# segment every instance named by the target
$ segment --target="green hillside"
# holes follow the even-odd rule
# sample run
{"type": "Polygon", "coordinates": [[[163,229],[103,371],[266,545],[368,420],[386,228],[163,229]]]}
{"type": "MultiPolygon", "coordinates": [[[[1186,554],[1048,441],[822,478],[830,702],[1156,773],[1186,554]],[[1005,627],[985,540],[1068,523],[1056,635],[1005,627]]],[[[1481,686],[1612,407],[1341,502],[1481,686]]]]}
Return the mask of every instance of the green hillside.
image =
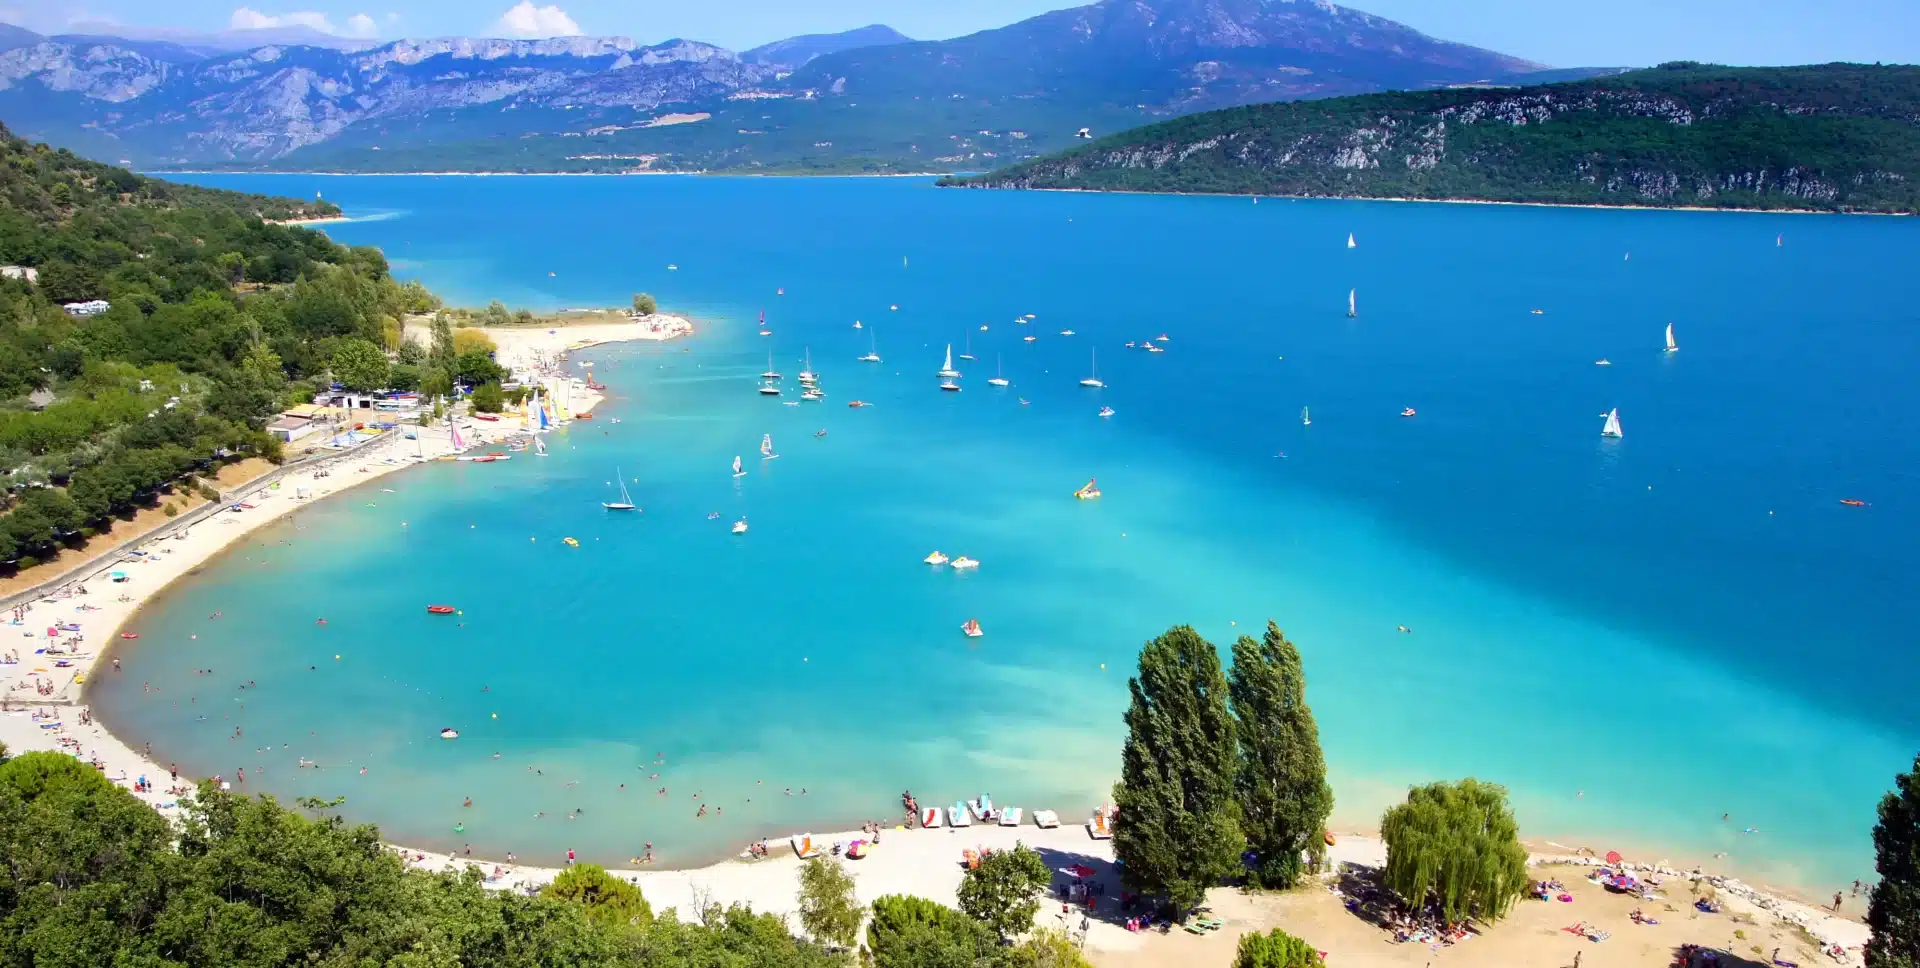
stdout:
{"type": "Polygon", "coordinates": [[[1680,63],[1598,79],[1542,86],[1401,92],[1235,108],[1199,114],[1127,131],[1070,150],[973,177],[943,179],[942,184],[970,187],[1258,194],[1330,197],[1452,199],[1578,204],[1732,207],[1909,213],[1920,211],[1920,67],[1837,64],[1786,68],[1737,68],[1680,63]]]}

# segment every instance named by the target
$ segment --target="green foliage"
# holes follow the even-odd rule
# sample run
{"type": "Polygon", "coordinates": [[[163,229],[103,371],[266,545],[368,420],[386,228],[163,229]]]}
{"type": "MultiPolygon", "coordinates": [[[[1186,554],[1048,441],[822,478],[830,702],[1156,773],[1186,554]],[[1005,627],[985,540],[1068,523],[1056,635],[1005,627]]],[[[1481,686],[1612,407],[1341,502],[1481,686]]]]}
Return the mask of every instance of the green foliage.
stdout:
{"type": "Polygon", "coordinates": [[[992,932],[983,925],[958,911],[919,897],[887,894],[872,903],[872,918],[868,925],[866,947],[872,968],[977,968],[990,962],[1000,950],[992,932]]]}
{"type": "Polygon", "coordinates": [[[657,300],[649,293],[635,293],[632,298],[632,307],[634,312],[645,315],[650,315],[656,313],[658,309],[657,300]]]}
{"type": "Polygon", "coordinates": [[[1290,888],[1300,875],[1303,851],[1316,859],[1324,854],[1323,831],[1334,804],[1316,724],[1305,698],[1304,672],[1299,651],[1271,621],[1260,641],[1244,635],[1234,645],[1229,687],[1239,752],[1235,784],[1248,846],[1259,856],[1252,878],[1264,888],[1290,888]]]}
{"type": "Polygon", "coordinates": [[[349,390],[368,391],[386,388],[390,362],[374,343],[361,339],[348,339],[336,344],[329,364],[334,376],[349,390]]]}
{"type": "Polygon", "coordinates": [[[1920,756],[1916,757],[1912,770],[1895,776],[1895,789],[1884,795],[1878,806],[1878,820],[1873,832],[1878,880],[1871,889],[1866,921],[1872,932],[1864,953],[1867,968],[1917,968],[1920,964],[1920,756]]]}
{"type": "Polygon", "coordinates": [[[839,861],[817,856],[802,864],[799,875],[798,901],[800,926],[815,940],[835,949],[849,948],[855,944],[864,910],[856,898],[854,880],[840,865],[839,861]]]}
{"type": "Polygon", "coordinates": [[[481,325],[494,327],[505,326],[512,322],[512,315],[504,304],[497,299],[490,302],[479,315],[481,325]]]}
{"type": "Polygon", "coordinates": [[[1435,902],[1448,922],[1470,918],[1498,920],[1527,887],[1526,850],[1519,842],[1516,823],[1504,787],[1468,778],[1456,783],[1438,782],[1411,789],[1404,803],[1386,810],[1380,825],[1388,853],[1383,883],[1408,905],[1417,908],[1435,902]]]}
{"type": "Polygon", "coordinates": [[[1324,963],[1317,950],[1311,945],[1279,928],[1275,928],[1266,933],[1247,933],[1239,940],[1233,968],[1323,968],[1324,963]]]}
{"type": "Polygon", "coordinates": [[[1112,842],[1126,882],[1139,893],[1163,895],[1174,908],[1186,910],[1200,903],[1206,890],[1236,868],[1243,843],[1233,785],[1236,758],[1234,725],[1228,709],[1228,690],[1216,648],[1188,626],[1179,626],[1147,643],[1140,654],[1139,674],[1128,682],[1132,701],[1124,718],[1129,730],[1122,757],[1122,776],[1113,793],[1118,812],[1112,842]]]}
{"type": "Polygon", "coordinates": [[[1039,907],[1039,898],[1051,883],[1052,872],[1037,851],[1018,842],[1013,850],[989,850],[978,865],[966,871],[958,891],[959,909],[992,930],[1004,941],[1018,937],[1033,928],[1033,918],[1039,907]]]}
{"type": "Polygon", "coordinates": [[[1003,962],[1007,968],[1092,968],[1077,945],[1062,930],[1055,928],[1039,928],[1032,932],[1016,946],[1006,952],[1003,962]]]}
{"type": "Polygon", "coordinates": [[[1920,67],[1843,64],[1756,69],[1679,63],[1648,70],[1548,86],[1408,91],[1238,107],[1152,124],[984,175],[941,180],[947,185],[1308,196],[1492,200],[1566,204],[1739,207],[1914,213],[1920,210],[1920,129],[1911,120],[1920,110],[1920,67]]]}
{"type": "Polygon", "coordinates": [[[640,888],[629,882],[613,876],[602,868],[592,864],[580,864],[567,867],[550,883],[541,889],[540,896],[583,906],[589,920],[602,925],[630,927],[642,925],[653,918],[653,913],[640,888]]]}

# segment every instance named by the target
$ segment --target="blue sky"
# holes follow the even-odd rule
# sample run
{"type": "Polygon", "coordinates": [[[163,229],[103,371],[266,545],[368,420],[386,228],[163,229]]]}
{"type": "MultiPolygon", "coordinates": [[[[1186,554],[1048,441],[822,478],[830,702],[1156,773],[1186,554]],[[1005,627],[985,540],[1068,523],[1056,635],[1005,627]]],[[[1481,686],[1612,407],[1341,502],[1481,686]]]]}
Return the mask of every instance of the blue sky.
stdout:
{"type": "MultiPolygon", "coordinates": [[[[692,3],[661,0],[244,0],[174,0],[159,7],[140,0],[0,0],[0,19],[50,33],[86,21],[213,30],[238,25],[308,24],[337,34],[392,39],[400,36],[618,34],[649,42],[680,36],[740,49],[798,33],[828,32],[880,21],[918,38],[944,38],[998,26],[1050,9],[1075,5],[1071,0],[841,0],[702,0],[692,3]]],[[[1363,0],[1353,6],[1443,37],[1555,65],[1641,65],[1682,58],[1741,64],[1785,64],[1836,60],[1920,62],[1920,1],[1900,0],[1617,0],[1602,4],[1571,4],[1549,0],[1363,0]]]]}

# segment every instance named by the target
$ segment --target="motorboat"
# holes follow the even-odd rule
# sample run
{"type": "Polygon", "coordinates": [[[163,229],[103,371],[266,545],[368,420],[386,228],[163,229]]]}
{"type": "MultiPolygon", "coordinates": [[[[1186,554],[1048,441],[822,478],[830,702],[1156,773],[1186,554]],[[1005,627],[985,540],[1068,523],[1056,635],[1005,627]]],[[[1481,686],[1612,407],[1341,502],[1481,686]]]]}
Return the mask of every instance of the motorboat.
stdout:
{"type": "Polygon", "coordinates": [[[450,740],[457,739],[459,735],[458,731],[450,727],[442,729],[439,733],[440,738],[444,740],[450,740]]]}
{"type": "Polygon", "coordinates": [[[1037,337],[1032,335],[1028,335],[1023,338],[1024,341],[1029,343],[1037,341],[1037,337]]]}
{"type": "MultiPolygon", "coordinates": [[[[970,638],[977,638],[982,636],[983,632],[979,623],[976,619],[970,619],[962,625],[963,634],[970,638]]],[[[963,825],[956,823],[956,826],[963,825]]]]}
{"type": "Polygon", "coordinates": [[[1600,366],[1610,366],[1611,364],[1609,359],[1603,357],[1595,361],[1595,365],[1600,366]]]}
{"type": "Polygon", "coordinates": [[[863,408],[872,405],[865,401],[856,399],[848,403],[849,408],[863,408]]]}
{"type": "Polygon", "coordinates": [[[1103,406],[1098,413],[1098,416],[1104,418],[1113,416],[1115,412],[1110,406],[1103,406]]]}
{"type": "Polygon", "coordinates": [[[448,605],[435,604],[427,606],[426,611],[431,614],[451,614],[455,612],[455,607],[448,605]]]}
{"type": "Polygon", "coordinates": [[[804,390],[802,394],[802,400],[809,401],[818,401],[824,399],[825,393],[816,387],[804,390]]]}
{"type": "Polygon", "coordinates": [[[936,566],[947,564],[951,559],[937,549],[923,559],[925,564],[936,566]]]}
{"type": "Polygon", "coordinates": [[[763,383],[758,389],[759,394],[767,396],[779,396],[782,392],[780,388],[770,383],[763,383]]]}
{"type": "Polygon", "coordinates": [[[1530,310],[1530,314],[1535,315],[1544,315],[1544,309],[1540,308],[1535,308],[1530,310]]]}
{"type": "Polygon", "coordinates": [[[1168,342],[1170,338],[1166,333],[1162,333],[1154,339],[1158,342],[1168,342]]]}
{"type": "Polygon", "coordinates": [[[979,561],[963,555],[952,559],[951,566],[957,570],[976,569],[981,565],[979,561]]]}
{"type": "Polygon", "coordinates": [[[1403,409],[1400,415],[1403,417],[1412,417],[1416,415],[1416,412],[1414,408],[1409,407],[1403,409]]]}
{"type": "Polygon", "coordinates": [[[943,391],[958,392],[963,389],[950,379],[942,381],[938,388],[943,391]]]}
{"type": "Polygon", "coordinates": [[[1064,336],[1072,336],[1077,335],[1075,331],[1071,329],[1066,329],[1061,331],[1059,335],[1064,336]]]}
{"type": "Polygon", "coordinates": [[[731,533],[736,535],[745,534],[748,530],[748,522],[743,518],[734,523],[731,528],[731,533]]]}

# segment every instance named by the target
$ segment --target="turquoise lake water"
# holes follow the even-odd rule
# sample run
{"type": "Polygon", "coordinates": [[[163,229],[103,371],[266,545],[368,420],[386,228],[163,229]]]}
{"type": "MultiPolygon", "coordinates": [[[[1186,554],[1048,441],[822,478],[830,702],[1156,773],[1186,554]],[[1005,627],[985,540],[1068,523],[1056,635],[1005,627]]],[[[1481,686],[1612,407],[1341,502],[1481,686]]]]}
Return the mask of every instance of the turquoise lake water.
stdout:
{"type": "Polygon", "coordinates": [[[664,862],[693,864],[734,852],[748,837],[894,816],[903,787],[934,803],[978,795],[1075,816],[1102,800],[1116,773],[1126,677],[1144,639],[1185,622],[1223,645],[1274,617],[1302,648],[1343,821],[1368,824],[1412,782],[1472,775],[1510,785],[1524,830],[1568,843],[1639,848],[1821,891],[1869,874],[1875,800],[1917,749],[1920,420],[1908,390],[1920,349],[1912,220],[1374,203],[944,191],[914,179],[206,176],[200,183],[331,199],[363,219],[327,228],[341,242],[373,245],[451,301],[553,307],[619,304],[641,289],[701,323],[693,340],[580,353],[614,390],[598,421],[557,434],[551,459],[413,469],[265,529],[143,614],[123,673],[93,691],[106,720],[199,774],[248,768],[249,790],[347,797],[346,811],[406,843],[553,862],[570,846],[591,860],[624,861],[651,839],[664,862]],[[809,349],[829,401],[788,408],[753,391],[770,349],[790,379],[809,349]],[[970,342],[962,394],[935,389],[943,345],[970,342]],[[645,514],[604,513],[618,465],[645,514]],[[970,575],[920,564],[933,548],[984,562],[970,575]],[[1626,435],[1603,440],[1600,414],[1616,406],[1626,435]],[[1095,347],[1104,391],[1079,388],[1095,347]],[[1106,493],[1097,503],[1070,497],[1091,476],[1106,493]],[[459,605],[458,622],[424,615],[432,601],[459,605]],[[1164,354],[1122,345],[1166,333],[1164,354]],[[764,432],[783,456],[755,459],[764,432]],[[885,364],[860,364],[872,335],[885,364]],[[988,387],[998,359],[1013,387],[988,387]],[[1661,352],[1668,321],[1682,349],[1661,352]]]}

